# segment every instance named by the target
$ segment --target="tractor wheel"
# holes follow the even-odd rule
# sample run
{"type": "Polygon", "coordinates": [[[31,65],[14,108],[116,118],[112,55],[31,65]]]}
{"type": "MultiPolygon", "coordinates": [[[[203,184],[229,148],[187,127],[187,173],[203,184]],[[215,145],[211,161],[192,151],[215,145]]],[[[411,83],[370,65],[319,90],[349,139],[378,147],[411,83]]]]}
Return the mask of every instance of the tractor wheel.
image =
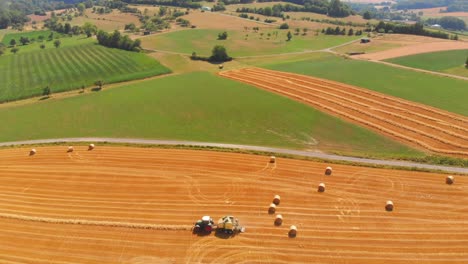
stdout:
{"type": "Polygon", "coordinates": [[[204,231],[208,233],[211,233],[212,231],[212,226],[208,225],[206,227],[205,225],[204,231]]]}

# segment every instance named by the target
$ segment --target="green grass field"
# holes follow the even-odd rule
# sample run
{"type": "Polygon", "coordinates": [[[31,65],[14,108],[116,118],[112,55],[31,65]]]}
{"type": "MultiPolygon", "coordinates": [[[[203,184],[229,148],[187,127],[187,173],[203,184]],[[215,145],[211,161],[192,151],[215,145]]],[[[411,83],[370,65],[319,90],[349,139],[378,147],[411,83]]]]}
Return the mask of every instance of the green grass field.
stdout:
{"type": "Polygon", "coordinates": [[[0,57],[0,98],[1,102],[41,95],[43,87],[49,86],[53,92],[57,92],[69,90],[91,85],[97,80],[103,80],[107,83],[117,82],[153,76],[170,72],[167,68],[145,54],[107,48],[91,43],[87,44],[34,51],[0,57]]]}
{"type": "MultiPolygon", "coordinates": [[[[446,78],[397,68],[375,63],[350,59],[346,59],[329,54],[308,55],[310,59],[306,60],[282,63],[281,61],[263,61],[259,63],[267,68],[276,70],[292,72],[324,78],[350,84],[391,95],[412,101],[421,103],[463,115],[468,116],[468,81],[446,78]]],[[[258,62],[249,62],[255,65],[258,62]]]]}
{"type": "Polygon", "coordinates": [[[454,50],[452,51],[446,51],[414,55],[401,57],[387,60],[389,62],[406,66],[423,69],[440,72],[447,73],[464,76],[468,77],[468,69],[466,69],[464,65],[468,57],[468,50],[454,50]]]}
{"type": "Polygon", "coordinates": [[[39,36],[43,36],[46,40],[49,35],[51,31],[49,30],[42,30],[40,31],[21,32],[13,33],[9,33],[4,36],[2,40],[1,38],[3,44],[7,46],[10,44],[11,39],[15,39],[17,44],[17,45],[21,45],[19,41],[21,37],[28,37],[29,39],[33,39],[37,40],[39,36]]]}
{"type": "MultiPolygon", "coordinates": [[[[351,41],[357,38],[353,36],[329,36],[323,35],[315,36],[313,32],[308,32],[307,36],[297,35],[293,35],[292,40],[288,42],[286,36],[288,30],[270,29],[263,29],[256,33],[252,31],[247,32],[237,31],[227,31],[228,35],[228,40],[217,40],[218,33],[222,33],[222,30],[204,29],[189,29],[168,33],[158,34],[148,37],[142,38],[142,46],[145,48],[190,54],[196,51],[198,55],[209,56],[214,45],[225,45],[229,55],[234,57],[275,54],[284,53],[305,51],[306,50],[318,50],[339,45],[351,41]],[[276,38],[274,32],[279,32],[276,38]],[[271,34],[270,38],[267,34],[271,34]],[[263,33],[263,36],[259,35],[263,33]]],[[[294,33],[293,29],[289,30],[294,33]]]]}
{"type": "Polygon", "coordinates": [[[13,107],[0,108],[0,118],[6,126],[0,126],[0,141],[69,137],[111,137],[189,140],[260,145],[327,151],[355,155],[386,157],[404,156],[409,157],[421,157],[423,154],[367,130],[322,113],[298,102],[253,87],[204,72],[195,72],[187,74],[170,76],[122,86],[99,92],[89,92],[82,95],[61,99],[52,99],[33,104],[13,107]]]}
{"type": "Polygon", "coordinates": [[[9,29],[0,29],[0,42],[3,43],[3,40],[4,36],[11,32],[11,30],[9,29]]]}

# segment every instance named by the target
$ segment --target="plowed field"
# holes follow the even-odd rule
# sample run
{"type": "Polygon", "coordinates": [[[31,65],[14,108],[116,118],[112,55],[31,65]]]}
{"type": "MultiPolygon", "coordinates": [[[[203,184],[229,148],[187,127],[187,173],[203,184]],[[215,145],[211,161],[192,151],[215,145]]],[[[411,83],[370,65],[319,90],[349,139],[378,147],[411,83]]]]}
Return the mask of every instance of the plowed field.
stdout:
{"type": "Polygon", "coordinates": [[[349,85],[302,75],[255,68],[236,70],[223,72],[219,75],[253,85],[303,102],[323,111],[359,124],[406,143],[437,153],[462,157],[468,157],[468,118],[463,116],[420,104],[349,85]]]}
{"type": "Polygon", "coordinates": [[[323,176],[325,163],[284,159],[277,159],[277,164],[270,164],[267,157],[251,155],[202,151],[122,147],[100,147],[88,152],[83,145],[70,154],[66,152],[67,146],[37,147],[37,155],[28,156],[29,148],[0,149],[0,263],[360,263],[464,263],[468,261],[467,178],[458,175],[453,185],[445,184],[445,175],[334,165],[332,176],[323,176]],[[215,219],[226,214],[235,215],[246,228],[246,232],[233,237],[226,237],[214,234],[203,236],[194,235],[190,230],[192,223],[203,215],[210,215],[215,219]],[[276,210],[285,218],[282,226],[274,226],[272,216],[267,211],[275,193],[281,195],[281,202],[276,210]],[[297,238],[289,238],[287,234],[289,225],[298,226],[297,238]],[[384,211],[385,201],[391,199],[396,206],[393,212],[384,211]],[[319,182],[325,182],[327,190],[322,194],[316,191],[319,182]]]}

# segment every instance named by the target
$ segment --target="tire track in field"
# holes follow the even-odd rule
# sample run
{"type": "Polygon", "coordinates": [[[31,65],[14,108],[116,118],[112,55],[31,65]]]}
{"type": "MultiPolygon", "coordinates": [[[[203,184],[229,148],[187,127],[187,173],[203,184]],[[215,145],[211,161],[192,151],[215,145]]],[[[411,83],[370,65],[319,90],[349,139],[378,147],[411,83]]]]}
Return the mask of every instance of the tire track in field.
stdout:
{"type": "Polygon", "coordinates": [[[190,225],[170,225],[148,224],[138,223],[124,222],[102,221],[92,220],[76,219],[56,218],[37,216],[29,216],[17,214],[4,213],[0,213],[0,218],[4,218],[18,220],[22,221],[37,222],[56,224],[86,225],[96,226],[113,227],[118,227],[138,229],[150,229],[154,230],[175,231],[187,231],[191,230],[192,226],[190,225]]]}

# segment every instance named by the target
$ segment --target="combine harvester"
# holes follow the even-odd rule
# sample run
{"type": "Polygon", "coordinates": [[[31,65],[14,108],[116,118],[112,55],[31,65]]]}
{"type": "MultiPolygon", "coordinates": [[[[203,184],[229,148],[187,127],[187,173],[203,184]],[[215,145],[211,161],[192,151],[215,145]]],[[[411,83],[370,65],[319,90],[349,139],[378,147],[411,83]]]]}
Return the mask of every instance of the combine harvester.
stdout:
{"type": "Polygon", "coordinates": [[[193,229],[193,233],[202,234],[210,234],[212,231],[221,232],[228,234],[234,234],[241,233],[245,232],[245,227],[240,226],[238,219],[231,216],[225,216],[219,219],[216,226],[214,222],[210,216],[204,216],[196,222],[193,229]]]}

